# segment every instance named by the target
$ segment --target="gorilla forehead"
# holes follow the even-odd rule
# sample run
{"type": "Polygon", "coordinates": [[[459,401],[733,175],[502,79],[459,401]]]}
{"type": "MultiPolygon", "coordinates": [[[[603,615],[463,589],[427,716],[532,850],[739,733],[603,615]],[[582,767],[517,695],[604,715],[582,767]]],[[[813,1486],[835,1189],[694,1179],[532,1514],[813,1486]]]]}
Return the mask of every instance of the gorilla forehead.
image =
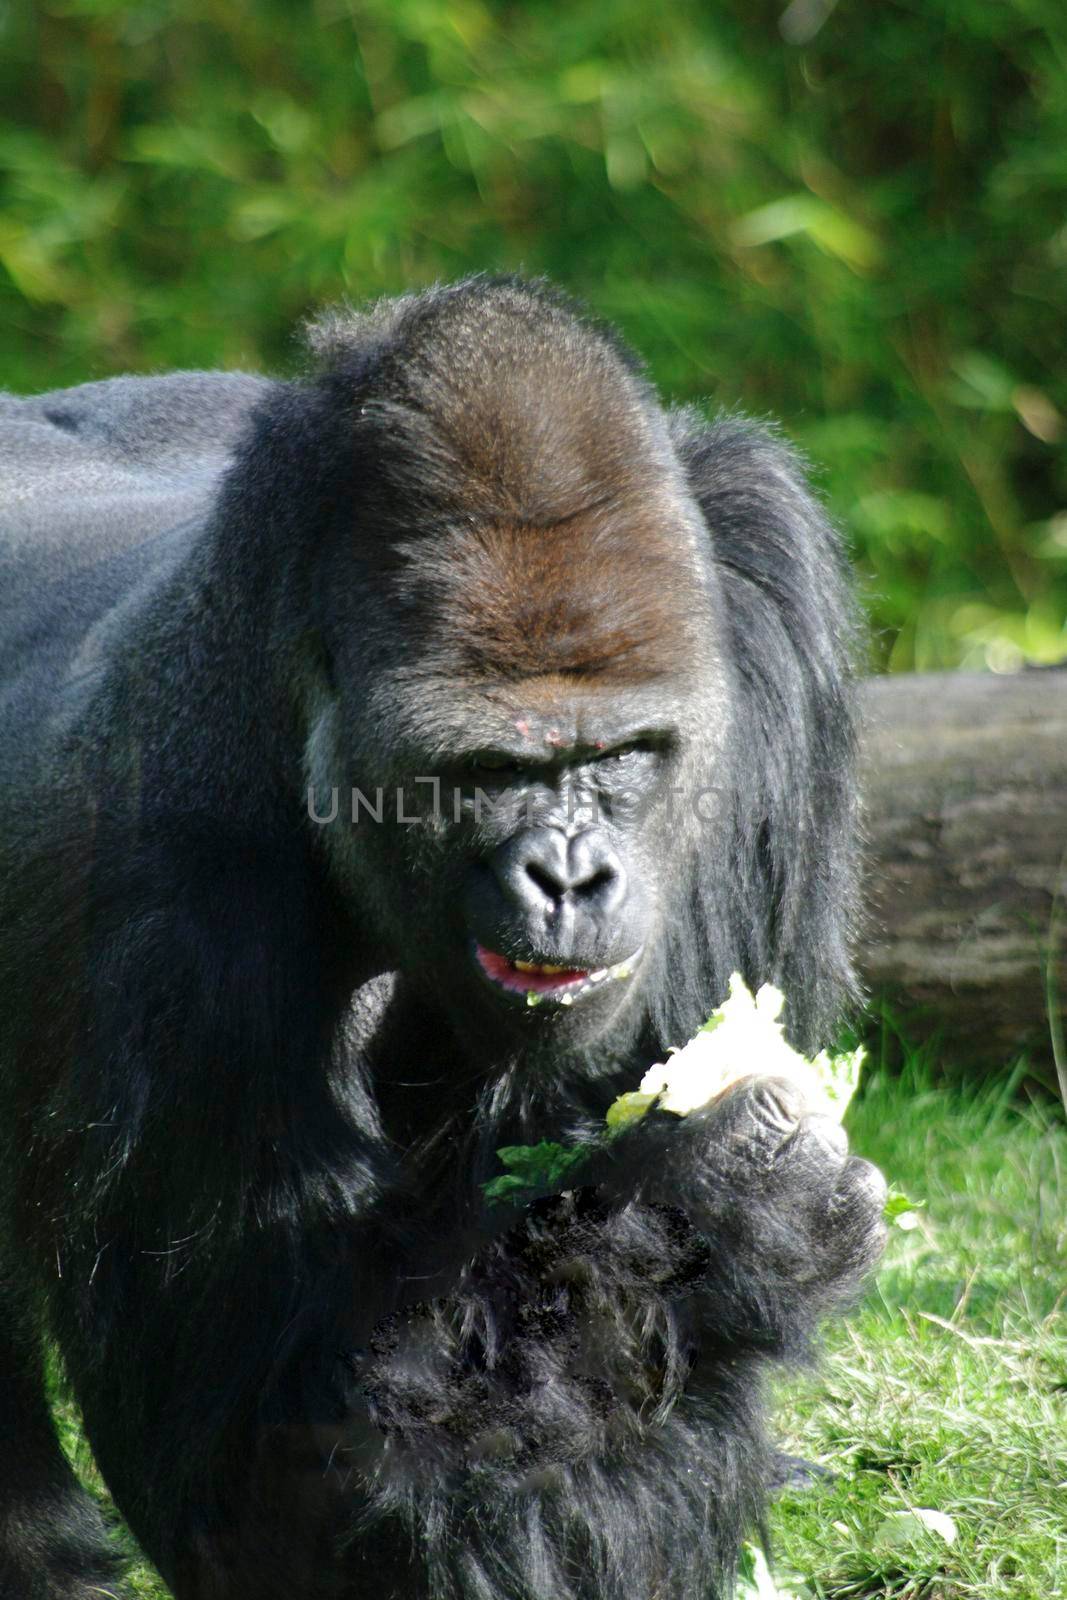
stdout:
{"type": "Polygon", "coordinates": [[[540,722],[542,736],[595,744],[690,720],[721,687],[723,619],[706,523],[692,498],[666,415],[634,362],[611,336],[582,317],[574,306],[526,284],[478,281],[323,321],[312,334],[321,377],[345,424],[338,503],[346,528],[326,585],[328,614],[344,613],[346,596],[367,582],[379,600],[363,638],[375,672],[361,672],[363,727],[390,726],[424,751],[446,751],[477,739],[502,740],[522,722],[540,722]]]}
{"type": "Polygon", "coordinates": [[[372,436],[379,469],[402,493],[458,512],[545,525],[570,517],[606,496],[615,498],[629,486],[667,478],[676,470],[664,420],[650,388],[616,340],[550,292],[503,281],[475,280],[422,297],[385,302],[364,318],[329,318],[313,332],[313,345],[326,366],[364,391],[358,427],[372,436]]]}
{"type": "Polygon", "coordinates": [[[699,577],[683,523],[635,497],[630,505],[595,508],[545,528],[500,521],[479,527],[452,527],[435,540],[407,545],[403,584],[418,604],[425,623],[419,654],[433,657],[454,681],[496,682],[565,677],[621,687],[677,676],[700,654],[694,590],[699,577]]]}
{"type": "Polygon", "coordinates": [[[664,415],[650,386],[614,338],[549,292],[504,281],[476,280],[418,298],[382,303],[366,315],[330,315],[311,330],[311,345],[320,362],[320,378],[348,421],[360,496],[377,486],[379,532],[394,538],[399,531],[432,533],[443,518],[549,527],[635,493],[654,497],[678,482],[678,466],[664,415]]]}
{"type": "Polygon", "coordinates": [[[652,390],[614,339],[548,293],[482,280],[412,301],[389,302],[361,318],[327,321],[315,335],[327,382],[346,388],[363,513],[352,529],[354,541],[371,563],[387,609],[418,617],[404,649],[421,674],[436,671],[453,683],[498,683],[567,675],[623,687],[679,675],[701,665],[713,586],[706,528],[690,496],[665,417],[652,390]],[[373,496],[374,517],[366,518],[368,486],[373,496]]]}

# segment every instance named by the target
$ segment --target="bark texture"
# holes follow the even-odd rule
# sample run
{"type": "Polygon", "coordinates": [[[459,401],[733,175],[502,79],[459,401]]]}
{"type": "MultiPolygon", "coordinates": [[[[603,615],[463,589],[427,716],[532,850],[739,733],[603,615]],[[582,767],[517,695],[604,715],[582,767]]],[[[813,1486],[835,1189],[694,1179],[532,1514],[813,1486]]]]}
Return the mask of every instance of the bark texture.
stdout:
{"type": "Polygon", "coordinates": [[[864,686],[864,759],[869,841],[868,925],[860,962],[873,996],[885,996],[906,1018],[910,1037],[940,1036],[944,1056],[970,1065],[1001,1065],[1023,1049],[1042,1063],[1052,1063],[1054,1032],[1062,1032],[1067,976],[1067,670],[1056,668],[1012,675],[938,674],[871,679],[864,686]]]}

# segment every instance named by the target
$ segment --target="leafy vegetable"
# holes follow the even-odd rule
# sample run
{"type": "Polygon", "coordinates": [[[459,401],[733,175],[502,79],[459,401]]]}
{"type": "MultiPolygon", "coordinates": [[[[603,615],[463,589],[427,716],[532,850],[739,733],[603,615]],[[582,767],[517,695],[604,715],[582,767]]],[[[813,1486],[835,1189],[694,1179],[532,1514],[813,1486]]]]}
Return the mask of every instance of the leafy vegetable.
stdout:
{"type": "Polygon", "coordinates": [[[497,1152],[502,1164],[509,1169],[507,1173],[491,1180],[482,1186],[487,1200],[494,1201],[508,1199],[522,1191],[537,1192],[554,1188],[565,1179],[571,1170],[583,1161],[587,1152],[583,1146],[570,1147],[550,1141],[543,1141],[535,1145],[502,1147],[497,1152]]]}
{"type": "MultiPolygon", "coordinates": [[[[668,1061],[651,1067],[642,1080],[639,1093],[658,1097],[659,1108],[683,1116],[710,1103],[742,1078],[754,1075],[782,1076],[796,1083],[804,1092],[809,1108],[840,1120],[857,1086],[864,1056],[862,1049],[830,1055],[825,1050],[813,1059],[805,1058],[786,1041],[781,1016],[785,1004],[782,992],[771,985],[762,985],[754,997],[740,975],[735,973],[730,977],[728,998],[682,1049],[671,1052],[668,1061]]],[[[630,1107],[636,1096],[619,1097],[629,1104],[623,1115],[629,1118],[640,1113],[630,1107]]]]}
{"type": "MultiPolygon", "coordinates": [[[[655,1064],[645,1074],[638,1089],[620,1094],[606,1112],[604,1139],[614,1138],[655,1108],[683,1116],[716,1100],[736,1083],[751,1076],[767,1075],[787,1078],[802,1090],[808,1110],[841,1119],[856,1089],[864,1057],[863,1048],[805,1058],[786,1041],[781,1020],[785,996],[771,985],[762,985],[754,997],[738,973],[730,977],[728,997],[684,1047],[670,1052],[667,1062],[655,1064]]],[[[518,1202],[562,1185],[582,1165],[590,1148],[543,1141],[533,1146],[506,1146],[496,1152],[507,1171],[481,1186],[489,1203],[518,1202]]],[[[886,1204],[885,1219],[904,1229],[916,1226],[915,1203],[895,1190],[886,1204]]],[[[531,993],[527,1002],[533,1005],[538,997],[531,993]]]]}

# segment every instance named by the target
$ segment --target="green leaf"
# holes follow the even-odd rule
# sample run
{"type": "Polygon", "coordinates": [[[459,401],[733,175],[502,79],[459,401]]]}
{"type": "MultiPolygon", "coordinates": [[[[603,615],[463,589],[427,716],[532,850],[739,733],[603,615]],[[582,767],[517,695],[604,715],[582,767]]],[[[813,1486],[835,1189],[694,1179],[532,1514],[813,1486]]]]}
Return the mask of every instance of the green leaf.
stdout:
{"type": "Polygon", "coordinates": [[[914,1201],[903,1192],[895,1189],[889,1191],[882,1215],[886,1222],[906,1229],[916,1226],[915,1222],[907,1223],[902,1219],[911,1216],[925,1205],[925,1201],[914,1201]]]}
{"type": "Polygon", "coordinates": [[[568,1146],[550,1141],[542,1141],[536,1145],[500,1147],[496,1154],[509,1172],[482,1185],[483,1192],[489,1201],[518,1197],[525,1191],[532,1196],[558,1187],[574,1169],[584,1161],[587,1151],[583,1146],[568,1146]]]}
{"type": "Polygon", "coordinates": [[[643,1093],[639,1090],[619,1095],[608,1109],[605,1119],[606,1125],[610,1132],[615,1133],[641,1119],[659,1097],[659,1093],[643,1093]]]}
{"type": "Polygon", "coordinates": [[[735,1591],[735,1600],[795,1600],[794,1592],[781,1589],[776,1583],[772,1575],[764,1552],[752,1543],[744,1543],[739,1560],[737,1584],[735,1591]]]}
{"type": "Polygon", "coordinates": [[[931,1508],[914,1507],[895,1512],[885,1519],[874,1532],[873,1545],[879,1551],[907,1552],[926,1541],[931,1535],[950,1547],[955,1543],[957,1535],[956,1524],[951,1516],[931,1508]]]}
{"type": "Polygon", "coordinates": [[[527,1184],[523,1178],[514,1175],[504,1174],[482,1185],[483,1192],[488,1200],[492,1201],[505,1199],[509,1196],[527,1188],[527,1184]]]}

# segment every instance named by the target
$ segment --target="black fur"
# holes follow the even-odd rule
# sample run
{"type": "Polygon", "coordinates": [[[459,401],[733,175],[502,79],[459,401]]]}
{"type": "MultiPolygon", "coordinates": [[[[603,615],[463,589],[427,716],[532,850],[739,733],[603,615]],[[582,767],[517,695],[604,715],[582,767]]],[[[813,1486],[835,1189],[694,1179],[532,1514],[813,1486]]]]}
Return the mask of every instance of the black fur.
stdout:
{"type": "Polygon", "coordinates": [[[793,1039],[822,1044],[854,991],[847,949],[854,896],[850,606],[837,543],[786,446],[750,422],[663,413],[631,356],[543,286],[480,279],[321,323],[312,375],[296,384],[210,374],[113,381],[36,399],[0,399],[7,499],[0,593],[0,735],[7,801],[0,836],[5,1268],[0,1347],[0,1593],[12,1600],[78,1600],[118,1589],[106,1538],[60,1453],[41,1394],[41,1336],[57,1340],[99,1465],[124,1516],[180,1600],[283,1600],[374,1592],[385,1600],[710,1600],[727,1593],[741,1536],[758,1525],[773,1469],[762,1423],[761,1378],[771,1362],[803,1356],[817,1319],[852,1297],[881,1239],[879,1180],[786,1087],[745,1088],[684,1121],[660,1112],[605,1148],[596,1138],[607,1105],[722,1000],[730,971],[785,987],[793,1039]],[[590,969],[643,947],[634,975],[566,1007],[512,1005],[475,971],[470,945],[590,969]],[[513,783],[539,812],[532,827],[472,811],[428,817],[426,777],[521,736],[513,783]],[[481,1203],[498,1146],[545,1137],[589,1143],[579,1185],[511,1213],[481,1203]],[[313,792],[402,786],[421,822],[317,826],[307,810],[313,792]],[[562,795],[578,778],[605,798],[605,819],[580,831],[590,865],[575,868],[562,795]],[[540,901],[526,874],[541,862],[574,878],[540,901]],[[611,786],[621,770],[637,796],[631,813],[611,786]],[[663,812],[666,786],[683,796],[682,817],[663,812]],[[684,800],[706,790],[700,822],[684,800]]]}

